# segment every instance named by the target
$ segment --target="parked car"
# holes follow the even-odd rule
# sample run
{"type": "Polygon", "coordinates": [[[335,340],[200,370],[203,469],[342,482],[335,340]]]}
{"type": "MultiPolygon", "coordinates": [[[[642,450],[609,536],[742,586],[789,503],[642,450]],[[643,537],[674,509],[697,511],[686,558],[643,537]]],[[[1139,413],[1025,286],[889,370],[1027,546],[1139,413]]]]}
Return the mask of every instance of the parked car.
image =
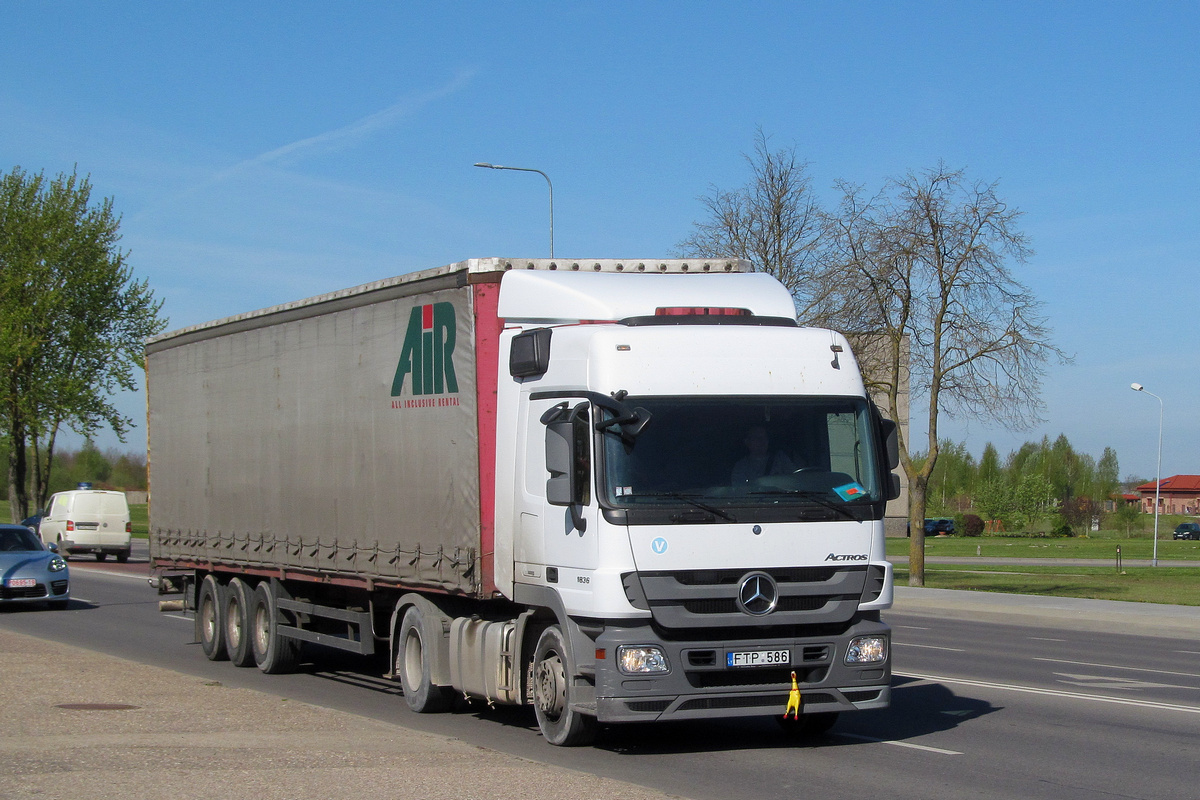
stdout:
{"type": "Polygon", "coordinates": [[[131,526],[128,506],[124,492],[84,489],[60,492],[52,495],[38,527],[40,538],[46,544],[55,543],[64,560],[74,555],[93,554],[99,562],[114,554],[119,562],[127,561],[131,551],[131,526]]]}
{"type": "Polygon", "coordinates": [[[925,518],[923,527],[925,535],[935,535],[944,534],[951,535],[955,533],[955,525],[953,519],[945,518],[925,518]]]}
{"type": "Polygon", "coordinates": [[[19,604],[45,604],[52,608],[65,609],[69,601],[69,569],[64,559],[45,545],[31,529],[22,525],[0,523],[0,605],[19,604]]]}
{"type": "Polygon", "coordinates": [[[1173,539],[1178,540],[1200,540],[1200,523],[1191,522],[1179,524],[1174,530],[1173,539]]]}

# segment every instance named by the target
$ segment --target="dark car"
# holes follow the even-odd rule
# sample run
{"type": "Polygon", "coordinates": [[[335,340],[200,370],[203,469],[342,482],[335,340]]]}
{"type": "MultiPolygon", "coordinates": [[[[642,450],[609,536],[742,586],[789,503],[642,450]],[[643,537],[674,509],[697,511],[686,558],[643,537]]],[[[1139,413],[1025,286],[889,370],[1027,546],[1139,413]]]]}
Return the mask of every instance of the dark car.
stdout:
{"type": "Polygon", "coordinates": [[[1174,530],[1173,539],[1178,540],[1200,540],[1200,523],[1191,522],[1189,523],[1180,523],[1174,530]]]}
{"type": "Polygon", "coordinates": [[[30,528],[22,525],[0,524],[0,605],[45,604],[52,608],[66,608],[69,601],[69,572],[67,563],[55,552],[47,548],[30,528]]]}
{"type": "Polygon", "coordinates": [[[925,535],[937,535],[942,534],[951,535],[955,533],[955,525],[953,519],[943,518],[926,518],[923,527],[925,535]]]}

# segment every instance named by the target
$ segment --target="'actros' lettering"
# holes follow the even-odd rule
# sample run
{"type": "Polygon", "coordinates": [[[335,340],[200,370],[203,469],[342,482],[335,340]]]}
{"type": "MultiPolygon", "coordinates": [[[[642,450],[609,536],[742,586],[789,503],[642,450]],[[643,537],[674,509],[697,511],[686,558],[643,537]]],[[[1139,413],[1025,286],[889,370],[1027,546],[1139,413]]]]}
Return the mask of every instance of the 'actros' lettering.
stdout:
{"type": "Polygon", "coordinates": [[[844,561],[868,561],[868,554],[835,554],[831,553],[826,557],[825,561],[843,562],[844,561]]]}

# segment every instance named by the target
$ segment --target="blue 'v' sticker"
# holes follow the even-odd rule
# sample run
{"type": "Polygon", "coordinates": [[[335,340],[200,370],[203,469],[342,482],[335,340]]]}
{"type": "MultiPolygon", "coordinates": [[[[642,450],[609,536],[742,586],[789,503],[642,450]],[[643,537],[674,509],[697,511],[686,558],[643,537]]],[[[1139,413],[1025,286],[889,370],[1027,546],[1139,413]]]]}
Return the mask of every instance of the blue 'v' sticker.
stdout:
{"type": "Polygon", "coordinates": [[[657,554],[664,554],[668,547],[668,543],[666,539],[662,537],[658,537],[652,541],[651,546],[653,551],[657,554]]]}

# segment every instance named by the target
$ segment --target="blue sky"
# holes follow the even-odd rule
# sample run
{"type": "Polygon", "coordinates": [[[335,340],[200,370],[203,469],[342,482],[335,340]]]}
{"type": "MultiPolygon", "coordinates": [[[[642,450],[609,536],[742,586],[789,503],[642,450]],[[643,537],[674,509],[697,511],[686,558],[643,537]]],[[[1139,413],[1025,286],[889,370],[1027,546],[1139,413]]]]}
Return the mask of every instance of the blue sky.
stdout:
{"type": "MultiPolygon", "coordinates": [[[[434,4],[367,2],[101,2],[5,3],[0,15],[0,168],[88,173],[98,195],[113,196],[136,274],[149,280],[174,328],[471,257],[548,255],[546,183],[537,175],[472,168],[479,161],[542,169],[554,180],[555,252],[561,258],[650,258],[668,256],[703,211],[697,198],[710,188],[742,185],[756,127],[808,160],[815,189],[832,206],[838,178],[878,189],[886,178],[944,162],[999,185],[1002,198],[1021,209],[1036,255],[1016,274],[1043,299],[1056,342],[1075,362],[1047,368],[1045,421],[1016,434],[978,420],[945,420],[942,432],[979,454],[989,440],[1004,454],[1026,440],[1065,433],[1077,448],[1098,457],[1105,445],[1117,449],[1123,474],[1154,475],[1158,427],[1158,402],[1128,389],[1135,380],[1165,400],[1163,474],[1200,473],[1200,288],[1200,7],[1193,3],[1020,2],[504,3],[463,1],[439,11],[434,4]]],[[[140,420],[145,402],[140,394],[120,399],[125,412],[140,420]]],[[[123,448],[144,448],[141,428],[123,448]]]]}

